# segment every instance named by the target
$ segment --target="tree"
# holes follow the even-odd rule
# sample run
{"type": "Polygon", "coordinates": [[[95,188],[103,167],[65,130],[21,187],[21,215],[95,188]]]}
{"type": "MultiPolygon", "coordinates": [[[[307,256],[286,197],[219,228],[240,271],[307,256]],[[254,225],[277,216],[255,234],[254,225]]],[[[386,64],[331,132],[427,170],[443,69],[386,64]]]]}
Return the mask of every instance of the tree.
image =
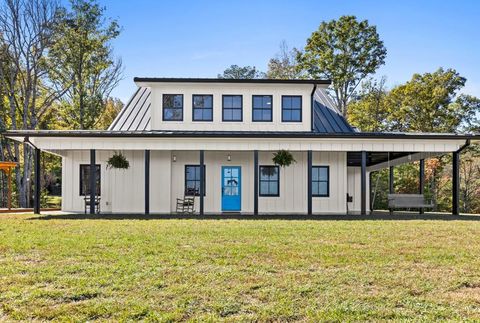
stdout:
{"type": "MultiPolygon", "coordinates": [[[[56,1],[50,0],[6,0],[0,6],[0,44],[1,56],[5,59],[0,66],[0,85],[5,92],[8,112],[8,120],[1,126],[11,129],[36,129],[39,122],[51,106],[65,91],[61,88],[52,88],[47,79],[47,68],[45,64],[46,53],[52,42],[52,33],[59,7],[56,1]]],[[[22,146],[16,142],[12,145],[6,143],[5,148],[10,159],[21,161],[21,155],[23,151],[23,167],[16,170],[15,178],[16,186],[19,192],[19,202],[21,207],[27,207],[29,200],[29,181],[32,165],[32,148],[25,142],[22,146]]]]}
{"type": "Polygon", "coordinates": [[[454,101],[459,90],[465,85],[466,79],[462,77],[453,69],[449,69],[445,70],[441,68],[432,73],[414,74],[411,80],[392,89],[389,94],[387,105],[389,109],[388,117],[389,129],[391,131],[447,132],[454,132],[458,130],[463,122],[470,114],[469,108],[475,108],[469,105],[455,104],[454,101]]]}
{"type": "Polygon", "coordinates": [[[120,34],[120,28],[116,20],[107,21],[104,16],[105,8],[101,7],[93,0],[71,0],[71,13],[64,10],[60,13],[60,22],[56,27],[54,37],[54,43],[49,52],[50,78],[55,85],[67,88],[67,92],[62,99],[61,119],[69,129],[89,129],[94,128],[96,122],[106,108],[106,102],[111,92],[121,79],[122,71],[122,64],[120,59],[114,59],[110,43],[120,34]]]}
{"type": "Polygon", "coordinates": [[[357,87],[363,79],[377,70],[379,66],[384,64],[387,51],[378,34],[375,26],[370,26],[367,20],[360,21],[354,16],[343,16],[336,20],[321,23],[317,31],[313,32],[306,45],[303,53],[298,56],[300,67],[306,70],[307,75],[313,78],[326,78],[332,80],[333,98],[339,111],[345,116],[347,115],[347,105],[357,87]]]}
{"type": "Polygon", "coordinates": [[[218,74],[217,77],[221,79],[255,79],[262,78],[264,77],[264,73],[257,70],[255,66],[243,66],[243,67],[236,65],[232,65],[226,69],[225,70],[222,74],[218,74]]]}
{"type": "Polygon", "coordinates": [[[99,117],[97,121],[94,125],[96,129],[107,129],[113,122],[115,118],[124,106],[120,99],[116,98],[109,98],[106,102],[106,106],[103,112],[99,117]]]}
{"type": "Polygon", "coordinates": [[[285,40],[280,43],[280,51],[276,54],[274,58],[270,59],[268,66],[268,70],[265,76],[270,79],[297,79],[301,77],[303,73],[302,72],[298,65],[297,57],[299,56],[300,52],[298,49],[294,48],[290,50],[285,40]]]}
{"type": "Polygon", "coordinates": [[[359,94],[356,99],[349,103],[348,110],[348,119],[351,124],[359,128],[363,131],[370,132],[379,132],[388,130],[388,125],[385,120],[387,119],[389,112],[387,101],[388,92],[385,85],[386,79],[387,78],[383,77],[378,81],[371,79],[368,80],[363,83],[359,94]]]}

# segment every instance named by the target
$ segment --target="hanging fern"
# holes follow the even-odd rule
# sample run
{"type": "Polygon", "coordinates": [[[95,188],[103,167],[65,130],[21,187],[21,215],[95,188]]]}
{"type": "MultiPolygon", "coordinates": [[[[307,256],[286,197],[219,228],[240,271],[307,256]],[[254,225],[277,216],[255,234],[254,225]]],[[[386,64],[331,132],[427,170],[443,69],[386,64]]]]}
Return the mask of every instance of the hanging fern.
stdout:
{"type": "Polygon", "coordinates": [[[283,149],[274,153],[273,162],[277,165],[281,167],[287,167],[291,165],[292,163],[296,163],[296,161],[293,156],[288,150],[283,150],[283,149]]]}
{"type": "Polygon", "coordinates": [[[114,155],[107,160],[107,169],[115,168],[116,169],[128,169],[130,165],[129,166],[129,162],[124,155],[120,152],[115,152],[114,155]]]}

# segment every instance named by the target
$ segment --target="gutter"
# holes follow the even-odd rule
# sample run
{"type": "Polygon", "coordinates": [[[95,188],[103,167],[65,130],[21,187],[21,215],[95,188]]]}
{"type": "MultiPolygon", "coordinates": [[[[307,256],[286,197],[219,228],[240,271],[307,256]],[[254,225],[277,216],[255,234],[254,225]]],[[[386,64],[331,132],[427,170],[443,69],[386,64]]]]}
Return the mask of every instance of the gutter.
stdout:
{"type": "Polygon", "coordinates": [[[469,139],[467,139],[464,145],[461,146],[456,152],[456,153],[460,153],[465,149],[470,146],[471,140],[469,139]]]}
{"type": "Polygon", "coordinates": [[[311,94],[311,130],[314,131],[314,95],[316,91],[317,87],[317,86],[316,82],[313,86],[313,88],[311,94]]]}

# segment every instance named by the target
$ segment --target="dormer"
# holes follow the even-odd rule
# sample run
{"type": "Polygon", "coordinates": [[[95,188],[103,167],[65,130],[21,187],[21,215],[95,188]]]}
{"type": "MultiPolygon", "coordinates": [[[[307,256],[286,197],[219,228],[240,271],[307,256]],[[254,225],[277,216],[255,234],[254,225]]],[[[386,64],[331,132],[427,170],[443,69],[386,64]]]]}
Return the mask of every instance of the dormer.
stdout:
{"type": "Polygon", "coordinates": [[[109,129],[129,131],[150,130],[196,131],[287,131],[303,132],[307,131],[330,132],[349,132],[354,131],[335,109],[325,92],[331,81],[320,80],[238,79],[177,78],[135,78],[134,81],[139,88],[109,129]]]}

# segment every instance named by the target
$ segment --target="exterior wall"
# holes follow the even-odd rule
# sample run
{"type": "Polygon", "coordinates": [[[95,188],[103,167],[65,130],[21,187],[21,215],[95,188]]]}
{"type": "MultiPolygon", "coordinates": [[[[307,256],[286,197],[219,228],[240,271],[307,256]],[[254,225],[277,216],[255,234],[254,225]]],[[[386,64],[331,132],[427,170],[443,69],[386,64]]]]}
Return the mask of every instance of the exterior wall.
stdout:
{"type": "MultiPolygon", "coordinates": [[[[101,165],[101,212],[126,213],[144,213],[144,151],[123,151],[132,166],[127,170],[106,170],[106,161],[114,151],[97,151],[97,163],[101,165]]],[[[199,151],[152,151],[150,166],[150,213],[166,213],[175,211],[176,198],[183,197],[185,178],[185,164],[199,165],[199,151]],[[176,161],[172,162],[174,154],[176,161]]],[[[221,166],[240,166],[242,174],[241,213],[253,213],[254,198],[253,179],[254,175],[253,162],[253,152],[231,152],[221,151],[215,152],[205,151],[206,179],[205,213],[221,213],[221,166]],[[231,155],[231,161],[227,160],[227,155],[231,155]]],[[[297,163],[285,168],[280,168],[280,197],[259,197],[259,213],[307,213],[307,152],[292,152],[297,163]]],[[[346,152],[313,152],[313,166],[329,166],[330,176],[330,197],[313,197],[313,213],[339,213],[343,215],[346,211],[345,200],[347,179],[346,152]]],[[[67,211],[84,212],[84,199],[79,194],[79,164],[89,164],[89,151],[70,151],[63,157],[62,210],[67,211]]],[[[259,152],[259,165],[272,165],[272,152],[259,152]]],[[[197,212],[199,207],[199,199],[196,203],[197,212]]]]}
{"type": "Polygon", "coordinates": [[[314,85],[306,84],[238,84],[212,83],[203,84],[195,83],[167,84],[154,83],[148,84],[151,88],[151,130],[179,130],[256,131],[311,131],[311,92],[314,85]],[[243,95],[243,122],[222,122],[222,95],[243,95]],[[273,122],[252,122],[252,95],[273,95],[273,122]],[[302,95],[302,122],[281,122],[281,99],[282,95],[302,95]],[[192,121],[192,98],[193,94],[206,94],[213,95],[213,121],[192,121]],[[183,121],[162,121],[163,94],[183,94],[183,121]]]}
{"type": "MultiPolygon", "coordinates": [[[[349,212],[357,213],[361,213],[361,167],[347,167],[348,180],[347,183],[348,194],[353,197],[353,202],[348,203],[348,208],[349,212]]],[[[366,198],[366,204],[367,214],[370,210],[370,203],[369,192],[370,182],[369,173],[367,170],[366,179],[366,185],[367,189],[366,198]]]]}
{"type": "MultiPolygon", "coordinates": [[[[143,151],[127,151],[123,152],[130,163],[130,167],[128,170],[106,169],[106,161],[113,153],[113,151],[96,151],[96,163],[101,165],[101,212],[128,213],[144,213],[144,155],[143,151]]],[[[84,197],[80,195],[80,164],[90,164],[90,155],[89,151],[69,151],[62,159],[62,211],[84,212],[84,197]]]]}

